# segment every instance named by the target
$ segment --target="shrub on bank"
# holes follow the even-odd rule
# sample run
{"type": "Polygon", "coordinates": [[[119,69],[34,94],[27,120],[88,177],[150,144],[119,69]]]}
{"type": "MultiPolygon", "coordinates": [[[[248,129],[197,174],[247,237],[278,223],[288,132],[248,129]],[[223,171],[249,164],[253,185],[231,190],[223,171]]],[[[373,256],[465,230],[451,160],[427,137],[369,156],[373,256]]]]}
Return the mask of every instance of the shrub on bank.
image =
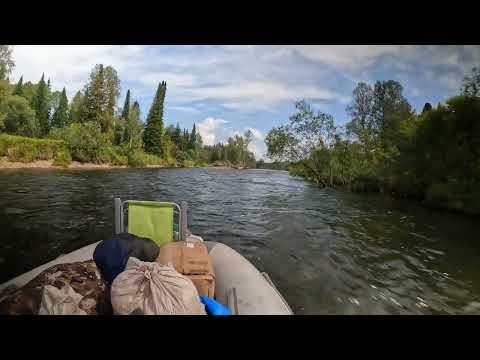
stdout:
{"type": "Polygon", "coordinates": [[[191,160],[185,159],[187,160],[184,160],[182,164],[184,168],[185,167],[190,167],[190,168],[195,166],[195,162],[191,160]]]}
{"type": "Polygon", "coordinates": [[[109,146],[102,149],[101,150],[99,158],[99,161],[103,163],[110,164],[116,166],[128,166],[128,156],[124,154],[124,152],[122,148],[118,146],[109,146]]]}
{"type": "Polygon", "coordinates": [[[0,134],[0,156],[8,156],[9,161],[29,163],[38,160],[51,160],[60,157],[66,161],[70,155],[67,146],[63,141],[47,139],[38,139],[18,136],[5,134],[0,134]]]}
{"type": "Polygon", "coordinates": [[[66,149],[57,153],[53,163],[54,166],[60,166],[66,168],[68,167],[72,160],[69,151],[66,149]]]}
{"type": "Polygon", "coordinates": [[[480,192],[478,184],[477,185],[451,181],[449,182],[437,182],[429,186],[426,192],[424,203],[429,206],[463,212],[469,214],[480,214],[480,192]]]}
{"type": "Polygon", "coordinates": [[[62,140],[66,143],[70,152],[72,159],[81,162],[102,163],[112,155],[110,151],[104,149],[110,145],[108,135],[102,133],[100,126],[97,124],[88,122],[86,123],[74,123],[66,128],[58,128],[53,130],[50,135],[52,138],[62,140]]]}
{"type": "Polygon", "coordinates": [[[133,151],[127,154],[128,162],[128,166],[135,167],[143,167],[149,165],[163,165],[166,163],[165,162],[162,158],[155,155],[146,153],[140,150],[136,150],[138,151],[133,151]]]}

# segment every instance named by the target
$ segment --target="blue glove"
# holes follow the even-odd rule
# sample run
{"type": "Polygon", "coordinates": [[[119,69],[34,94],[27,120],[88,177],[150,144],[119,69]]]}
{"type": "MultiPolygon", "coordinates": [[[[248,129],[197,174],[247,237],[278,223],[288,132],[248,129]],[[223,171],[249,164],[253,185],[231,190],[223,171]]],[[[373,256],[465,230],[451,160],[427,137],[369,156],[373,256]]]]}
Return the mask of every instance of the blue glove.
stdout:
{"type": "Polygon", "coordinates": [[[202,295],[200,295],[200,299],[203,304],[204,304],[206,308],[207,314],[212,315],[231,315],[229,309],[223,305],[213,299],[210,298],[202,295]]]}

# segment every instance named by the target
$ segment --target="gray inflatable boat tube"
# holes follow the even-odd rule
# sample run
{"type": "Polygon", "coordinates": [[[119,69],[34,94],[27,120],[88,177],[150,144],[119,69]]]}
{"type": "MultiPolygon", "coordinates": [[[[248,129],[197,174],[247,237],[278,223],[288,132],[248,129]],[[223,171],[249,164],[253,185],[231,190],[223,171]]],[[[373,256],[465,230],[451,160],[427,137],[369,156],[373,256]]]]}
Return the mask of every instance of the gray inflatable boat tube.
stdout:
{"type": "MultiPolygon", "coordinates": [[[[215,296],[217,300],[228,307],[234,315],[293,315],[289,306],[266,273],[259,272],[247,259],[231,248],[221,243],[205,241],[207,247],[212,260],[215,273],[215,296]]],[[[93,252],[98,242],[61,256],[56,259],[36,268],[0,285],[0,291],[9,286],[21,287],[43,271],[52,266],[61,263],[66,263],[89,260],[93,258],[93,252]]],[[[187,241],[203,241],[201,237],[189,235],[187,241]]]]}
{"type": "Polygon", "coordinates": [[[242,315],[291,315],[292,311],[287,303],[266,274],[258,271],[250,262],[237,252],[228,246],[221,243],[205,241],[214,266],[215,276],[215,297],[220,302],[227,305],[233,314],[242,315]]]}

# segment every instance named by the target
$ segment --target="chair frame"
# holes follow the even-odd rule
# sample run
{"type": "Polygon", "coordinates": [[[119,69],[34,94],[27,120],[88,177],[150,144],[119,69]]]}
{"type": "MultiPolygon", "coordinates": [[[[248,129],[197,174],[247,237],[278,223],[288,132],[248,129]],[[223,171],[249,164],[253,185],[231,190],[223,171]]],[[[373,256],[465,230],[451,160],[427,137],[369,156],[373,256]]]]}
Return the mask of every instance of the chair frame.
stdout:
{"type": "MultiPolygon", "coordinates": [[[[176,240],[175,237],[175,232],[173,241],[186,241],[187,235],[187,227],[188,222],[187,215],[187,207],[188,205],[186,201],[181,201],[181,204],[179,205],[173,202],[166,202],[154,201],[159,204],[171,205],[178,210],[179,218],[179,232],[176,240]]],[[[115,235],[129,230],[125,227],[124,219],[124,210],[129,202],[134,200],[127,200],[123,201],[119,198],[114,198],[114,207],[115,229],[115,235]]]]}

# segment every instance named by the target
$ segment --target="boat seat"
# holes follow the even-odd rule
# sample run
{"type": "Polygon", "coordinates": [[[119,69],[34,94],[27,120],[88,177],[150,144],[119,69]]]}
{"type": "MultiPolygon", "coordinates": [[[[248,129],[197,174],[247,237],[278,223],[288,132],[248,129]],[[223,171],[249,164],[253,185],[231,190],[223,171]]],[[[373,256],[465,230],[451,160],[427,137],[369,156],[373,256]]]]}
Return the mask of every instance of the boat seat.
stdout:
{"type": "Polygon", "coordinates": [[[115,198],[115,233],[127,232],[134,235],[151,239],[159,246],[169,243],[176,240],[183,240],[186,236],[186,226],[187,222],[186,211],[186,202],[182,202],[182,207],[175,203],[168,202],[146,201],[129,200],[122,202],[119,198],[115,198]],[[127,205],[128,215],[127,224],[126,228],[123,220],[124,216],[124,205],[127,205]],[[178,210],[178,225],[174,223],[174,218],[175,210],[178,210]],[[175,230],[180,230],[177,237],[175,236],[177,232],[175,230]]]}

